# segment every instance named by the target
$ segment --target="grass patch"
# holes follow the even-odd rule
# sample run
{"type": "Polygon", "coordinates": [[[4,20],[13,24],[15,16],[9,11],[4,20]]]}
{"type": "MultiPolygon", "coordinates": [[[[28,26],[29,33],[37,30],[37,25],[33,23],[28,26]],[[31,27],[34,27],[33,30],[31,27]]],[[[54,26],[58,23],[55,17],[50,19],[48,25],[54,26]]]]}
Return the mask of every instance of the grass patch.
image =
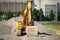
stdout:
{"type": "Polygon", "coordinates": [[[56,24],[50,23],[52,24],[41,24],[48,28],[60,29],[60,24],[56,24]]]}

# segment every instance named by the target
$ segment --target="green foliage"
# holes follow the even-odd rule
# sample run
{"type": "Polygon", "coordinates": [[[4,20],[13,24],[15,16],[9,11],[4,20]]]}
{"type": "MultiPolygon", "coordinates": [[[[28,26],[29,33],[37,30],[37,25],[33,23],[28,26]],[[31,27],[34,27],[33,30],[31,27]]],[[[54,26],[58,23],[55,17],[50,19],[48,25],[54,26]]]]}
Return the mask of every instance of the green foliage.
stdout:
{"type": "Polygon", "coordinates": [[[44,16],[42,8],[41,8],[39,12],[40,17],[40,21],[44,21],[44,16]]]}
{"type": "Polygon", "coordinates": [[[53,21],[54,19],[54,14],[52,9],[50,12],[50,16],[49,14],[50,18],[50,21],[53,21]]]}
{"type": "Polygon", "coordinates": [[[50,11],[50,15],[48,16],[44,16],[44,14],[42,8],[39,10],[34,9],[32,12],[32,18],[36,21],[50,21],[54,20],[54,15],[53,10],[50,11]]]}
{"type": "Polygon", "coordinates": [[[39,21],[39,10],[34,9],[32,12],[32,17],[35,21],[39,21]]]}
{"type": "Polygon", "coordinates": [[[4,16],[3,19],[7,20],[13,17],[13,13],[9,10],[4,12],[4,16]]]}
{"type": "MultiPolygon", "coordinates": [[[[50,21],[54,20],[54,15],[53,10],[50,11],[50,15],[48,16],[44,16],[44,14],[42,8],[39,10],[33,9],[32,12],[32,18],[36,21],[50,21]]],[[[12,12],[9,10],[4,12],[0,11],[0,19],[1,21],[3,17],[4,20],[7,20],[13,17],[16,17],[21,16],[19,15],[23,13],[21,12],[12,12]]],[[[58,20],[60,20],[59,17],[60,19],[60,15],[58,15],[58,20]]],[[[60,12],[59,11],[59,13],[60,13],[60,12]]]]}
{"type": "Polygon", "coordinates": [[[32,17],[35,21],[36,19],[36,13],[37,15],[36,10],[35,8],[32,12],[32,17]]]}
{"type": "Polygon", "coordinates": [[[50,18],[47,16],[45,16],[44,19],[44,21],[50,21],[50,18]]]}
{"type": "Polygon", "coordinates": [[[13,17],[16,17],[21,16],[19,15],[23,13],[21,12],[12,12],[9,10],[4,12],[0,11],[0,20],[7,20],[13,17]]]}
{"type": "Polygon", "coordinates": [[[44,17],[42,8],[39,10],[34,9],[32,12],[33,19],[36,21],[44,21],[44,17]]]}
{"type": "Polygon", "coordinates": [[[21,12],[14,12],[13,15],[14,13],[14,17],[16,17],[21,16],[19,15],[23,13],[21,12]]]}
{"type": "Polygon", "coordinates": [[[51,23],[47,23],[45,24],[41,24],[48,28],[59,29],[60,28],[60,24],[51,23]]]}
{"type": "Polygon", "coordinates": [[[58,21],[60,21],[60,12],[58,12],[58,21]]]}
{"type": "Polygon", "coordinates": [[[5,12],[0,11],[0,15],[1,17],[4,13],[5,12]]]}

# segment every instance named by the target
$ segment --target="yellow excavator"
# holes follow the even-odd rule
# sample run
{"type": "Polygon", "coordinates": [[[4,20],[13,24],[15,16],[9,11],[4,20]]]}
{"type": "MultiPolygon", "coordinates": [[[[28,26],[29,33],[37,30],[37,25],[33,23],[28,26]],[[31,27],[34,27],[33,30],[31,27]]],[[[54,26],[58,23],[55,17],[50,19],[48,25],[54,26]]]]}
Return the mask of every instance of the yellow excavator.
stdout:
{"type": "Polygon", "coordinates": [[[18,21],[16,24],[16,32],[15,32],[17,36],[21,35],[22,30],[23,31],[26,31],[26,27],[28,26],[32,26],[32,18],[31,14],[32,10],[32,4],[30,0],[29,2],[28,0],[27,5],[24,11],[23,20],[22,21],[18,21]]]}

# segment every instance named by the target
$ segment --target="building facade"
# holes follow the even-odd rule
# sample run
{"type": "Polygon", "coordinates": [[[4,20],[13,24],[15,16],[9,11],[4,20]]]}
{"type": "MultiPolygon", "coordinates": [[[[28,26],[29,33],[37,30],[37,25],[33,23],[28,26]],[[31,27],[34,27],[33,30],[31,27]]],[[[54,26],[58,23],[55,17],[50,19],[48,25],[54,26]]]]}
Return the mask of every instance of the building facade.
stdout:
{"type": "MultiPolygon", "coordinates": [[[[5,11],[9,10],[13,12],[18,11],[23,11],[26,7],[26,5],[28,0],[17,0],[19,1],[15,0],[7,0],[3,1],[5,0],[0,0],[0,11],[5,11]]],[[[31,1],[33,0],[29,0],[31,1]]]]}
{"type": "Polygon", "coordinates": [[[0,9],[1,11],[5,11],[9,10],[14,12],[17,11],[23,11],[24,7],[25,9],[26,3],[22,3],[21,1],[20,3],[14,2],[16,3],[10,2],[0,2],[0,9]]]}
{"type": "Polygon", "coordinates": [[[58,12],[60,12],[60,0],[37,0],[39,2],[36,2],[36,0],[33,1],[35,1],[36,5],[36,7],[35,8],[39,10],[41,8],[42,8],[45,16],[49,16],[51,10],[53,10],[53,12],[55,16],[54,17],[56,21],[57,19],[58,12]]]}
{"type": "MultiPolygon", "coordinates": [[[[32,1],[32,5],[34,9],[35,8],[39,10],[41,9],[39,8],[42,8],[45,16],[49,16],[51,10],[53,10],[55,17],[56,21],[57,19],[57,13],[60,12],[60,0],[29,0],[32,1]]],[[[27,2],[28,0],[17,0],[19,1],[15,0],[0,0],[0,11],[4,11],[9,10],[14,12],[17,11],[23,11],[26,7],[27,2]]]]}

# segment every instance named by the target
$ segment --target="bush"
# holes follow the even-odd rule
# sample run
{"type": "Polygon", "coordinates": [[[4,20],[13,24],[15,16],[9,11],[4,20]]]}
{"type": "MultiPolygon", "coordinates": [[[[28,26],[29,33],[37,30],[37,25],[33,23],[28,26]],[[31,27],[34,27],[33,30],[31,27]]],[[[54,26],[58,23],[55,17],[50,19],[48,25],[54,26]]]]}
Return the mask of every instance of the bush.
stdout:
{"type": "Polygon", "coordinates": [[[50,21],[50,18],[47,16],[45,16],[44,19],[44,21],[50,21]]]}
{"type": "Polygon", "coordinates": [[[7,20],[13,17],[13,13],[9,10],[10,11],[5,11],[3,17],[4,15],[3,19],[6,20],[7,20]]]}
{"type": "Polygon", "coordinates": [[[21,16],[19,15],[23,13],[21,12],[12,12],[9,10],[4,12],[0,11],[0,20],[7,20],[13,17],[16,17],[21,16]]]}
{"type": "Polygon", "coordinates": [[[21,16],[19,15],[23,13],[21,12],[15,12],[13,13],[14,17],[16,17],[21,16]]]}

